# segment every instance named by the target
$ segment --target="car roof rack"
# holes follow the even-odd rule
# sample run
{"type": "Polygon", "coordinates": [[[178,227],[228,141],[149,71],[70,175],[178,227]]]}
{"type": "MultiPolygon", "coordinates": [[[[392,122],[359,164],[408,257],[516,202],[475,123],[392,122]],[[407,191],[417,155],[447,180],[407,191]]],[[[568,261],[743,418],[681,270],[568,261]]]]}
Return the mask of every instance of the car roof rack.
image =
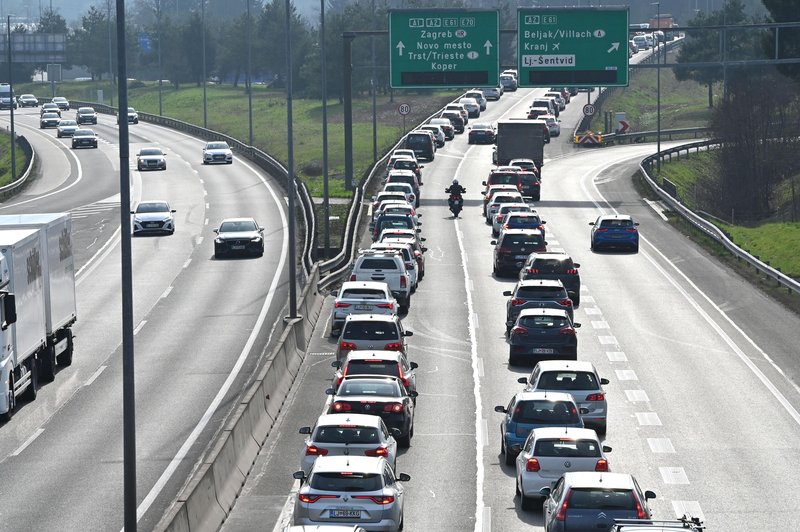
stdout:
{"type": "Polygon", "coordinates": [[[642,519],[615,519],[614,523],[618,525],[645,525],[668,526],[673,526],[680,525],[682,528],[694,531],[702,531],[706,529],[699,517],[691,517],[684,514],[684,515],[676,520],[664,520],[642,519]]]}
{"type": "Polygon", "coordinates": [[[401,254],[401,250],[379,249],[359,249],[358,254],[361,255],[397,255],[401,254]]]}

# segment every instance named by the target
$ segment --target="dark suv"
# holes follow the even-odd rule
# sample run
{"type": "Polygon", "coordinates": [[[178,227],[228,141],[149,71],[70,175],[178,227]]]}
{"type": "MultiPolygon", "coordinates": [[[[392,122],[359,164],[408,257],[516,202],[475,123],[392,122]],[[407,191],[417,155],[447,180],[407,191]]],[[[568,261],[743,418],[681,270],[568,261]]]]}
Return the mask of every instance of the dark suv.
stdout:
{"type": "Polygon", "coordinates": [[[518,173],[521,183],[520,191],[523,197],[531,198],[532,201],[540,201],[541,193],[541,182],[538,173],[531,171],[522,171],[518,173]]]}
{"type": "Polygon", "coordinates": [[[544,232],[540,230],[520,229],[508,229],[501,234],[498,239],[490,242],[495,246],[493,270],[494,274],[498,276],[511,269],[516,273],[523,265],[530,253],[541,251],[546,251],[546,242],[544,238],[544,232]]]}
{"type": "Polygon", "coordinates": [[[529,255],[519,274],[519,280],[537,279],[560,280],[566,289],[575,307],[580,305],[580,289],[581,283],[579,271],[580,264],[574,262],[570,256],[563,252],[537,252],[529,255]]]}
{"type": "Polygon", "coordinates": [[[503,295],[508,297],[507,304],[506,335],[508,335],[522,310],[532,308],[552,308],[566,310],[569,315],[571,321],[574,321],[574,314],[573,303],[560,280],[524,280],[518,282],[512,291],[504,291],[503,295]]]}

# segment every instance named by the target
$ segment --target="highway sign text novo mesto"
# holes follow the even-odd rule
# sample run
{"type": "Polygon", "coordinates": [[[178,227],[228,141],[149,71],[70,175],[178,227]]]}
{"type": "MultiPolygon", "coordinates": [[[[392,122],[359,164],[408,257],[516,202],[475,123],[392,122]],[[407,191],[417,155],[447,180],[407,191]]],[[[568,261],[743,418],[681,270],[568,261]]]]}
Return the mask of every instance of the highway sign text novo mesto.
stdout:
{"type": "Polygon", "coordinates": [[[499,41],[498,12],[481,10],[425,10],[394,10],[389,12],[389,30],[390,84],[391,88],[419,88],[497,86],[499,81],[499,66],[498,45],[499,41]]]}
{"type": "Polygon", "coordinates": [[[629,13],[628,8],[600,8],[519,8],[518,13],[518,82],[520,87],[547,87],[560,86],[581,87],[604,86],[628,86],[628,27],[629,13]]]}

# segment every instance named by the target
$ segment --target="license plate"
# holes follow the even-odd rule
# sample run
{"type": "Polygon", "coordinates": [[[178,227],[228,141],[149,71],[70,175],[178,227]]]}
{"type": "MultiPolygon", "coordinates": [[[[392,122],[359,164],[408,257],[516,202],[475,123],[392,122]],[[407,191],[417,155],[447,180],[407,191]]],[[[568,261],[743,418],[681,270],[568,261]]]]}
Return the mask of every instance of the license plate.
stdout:
{"type": "Polygon", "coordinates": [[[514,257],[518,260],[523,260],[527,258],[527,255],[518,255],[514,257]]]}
{"type": "Polygon", "coordinates": [[[372,305],[356,305],[355,308],[355,310],[367,311],[372,309],[372,305]]]}
{"type": "Polygon", "coordinates": [[[361,515],[361,510],[330,510],[330,518],[351,518],[360,519],[361,515]]]}
{"type": "Polygon", "coordinates": [[[554,353],[554,349],[550,348],[534,348],[533,351],[534,354],[552,354],[554,353]]]}
{"type": "Polygon", "coordinates": [[[146,223],[145,226],[149,228],[155,228],[160,226],[160,224],[158,223],[146,223]]]}
{"type": "Polygon", "coordinates": [[[245,246],[243,245],[234,245],[230,247],[234,250],[244,250],[245,248],[245,246]]]}
{"type": "Polygon", "coordinates": [[[611,235],[612,238],[617,239],[623,238],[626,236],[624,235],[619,234],[618,234],[611,235]]]}

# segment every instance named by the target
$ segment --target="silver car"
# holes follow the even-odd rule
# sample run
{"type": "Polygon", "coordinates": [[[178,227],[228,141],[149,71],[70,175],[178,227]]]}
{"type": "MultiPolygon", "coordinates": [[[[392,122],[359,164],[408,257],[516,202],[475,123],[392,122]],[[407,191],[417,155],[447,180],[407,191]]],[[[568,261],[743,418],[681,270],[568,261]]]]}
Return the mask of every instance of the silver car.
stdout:
{"type": "Polygon", "coordinates": [[[377,314],[396,315],[398,306],[396,301],[386,283],[371,281],[348,281],[343,283],[341,289],[332,293],[336,297],[331,316],[331,336],[338,336],[347,317],[356,314],[377,314]]]}
{"type": "Polygon", "coordinates": [[[232,164],[233,161],[232,152],[227,143],[223,141],[215,141],[207,143],[203,150],[203,164],[232,164]]]}
{"type": "Polygon", "coordinates": [[[392,350],[407,353],[406,337],[412,336],[413,332],[404,330],[401,320],[395,315],[372,314],[366,315],[354,314],[346,317],[337,347],[336,360],[343,360],[349,351],[358,350],[392,350]]]}
{"type": "Polygon", "coordinates": [[[137,166],[137,170],[142,171],[151,169],[156,170],[166,170],[166,156],[160,148],[154,147],[141,148],[136,156],[137,166]]]}
{"type": "Polygon", "coordinates": [[[174,214],[176,210],[170,208],[169,204],[165,201],[142,201],[137,206],[135,210],[131,211],[133,218],[133,226],[132,231],[134,235],[146,233],[164,233],[173,234],[175,230],[174,214]]]}
{"type": "Polygon", "coordinates": [[[608,460],[604,453],[611,452],[611,447],[601,445],[597,434],[594,430],[583,428],[545,427],[531,430],[516,459],[516,493],[520,497],[522,510],[530,510],[539,509],[541,504],[541,489],[553,485],[565,472],[578,471],[610,471],[608,460]]]}
{"type": "Polygon", "coordinates": [[[502,87],[490,87],[481,89],[484,95],[487,100],[499,100],[502,95],[502,87]]]}
{"type": "Polygon", "coordinates": [[[492,219],[492,236],[496,238],[499,234],[506,219],[508,214],[512,212],[534,212],[530,205],[526,203],[503,203],[499,208],[492,219]]]}
{"type": "Polygon", "coordinates": [[[403,528],[404,489],[401,483],[409,481],[411,477],[404,473],[396,476],[387,459],[380,457],[336,456],[324,456],[317,459],[308,475],[299,470],[292,476],[302,482],[294,507],[294,525],[350,524],[363,526],[371,531],[396,532],[403,528]]]}
{"type": "Polygon", "coordinates": [[[528,379],[524,377],[518,379],[519,383],[526,384],[526,391],[556,391],[570,394],[580,409],[586,409],[586,413],[580,414],[585,426],[593,428],[601,435],[606,434],[608,408],[604,390],[601,386],[609,384],[608,379],[600,378],[594,365],[588,361],[575,361],[548,360],[537,363],[528,379]]]}
{"type": "Polygon", "coordinates": [[[400,434],[397,430],[390,431],[379,416],[360,414],[322,414],[313,427],[301,427],[298,433],[307,435],[305,446],[300,463],[301,468],[307,475],[317,458],[321,456],[360,456],[385,457],[394,470],[396,466],[397,444],[393,434],[400,434]]]}
{"type": "Polygon", "coordinates": [[[58,124],[57,129],[57,138],[67,137],[71,137],[78,128],[79,130],[79,126],[75,120],[61,119],[58,124]]]}

